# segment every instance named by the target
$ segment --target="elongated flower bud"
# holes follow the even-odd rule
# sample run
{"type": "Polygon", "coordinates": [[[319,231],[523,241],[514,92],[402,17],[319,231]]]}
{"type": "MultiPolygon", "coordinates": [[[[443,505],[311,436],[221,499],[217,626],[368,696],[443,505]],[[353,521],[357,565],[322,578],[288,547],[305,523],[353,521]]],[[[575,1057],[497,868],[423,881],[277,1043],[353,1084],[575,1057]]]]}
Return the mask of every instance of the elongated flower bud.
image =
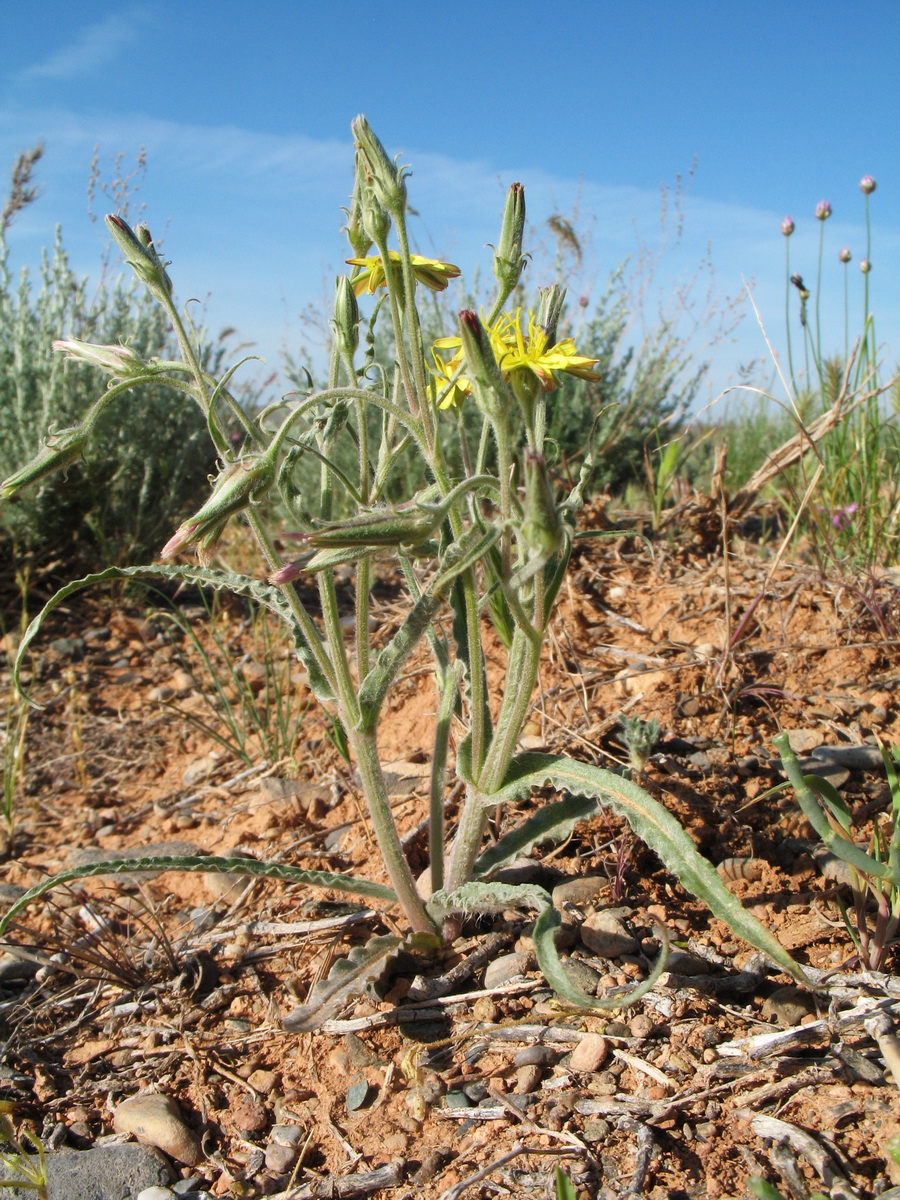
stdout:
{"type": "Polygon", "coordinates": [[[27,464],[9,477],[0,484],[0,499],[7,499],[15,495],[29,485],[50,474],[67,467],[81,457],[88,437],[89,427],[86,423],[76,427],[49,434],[38,454],[27,464]]]}
{"type": "Polygon", "coordinates": [[[500,239],[493,258],[492,267],[494,275],[504,291],[508,296],[516,287],[527,260],[522,251],[525,221],[525,205],[524,188],[521,183],[515,181],[509,188],[505,206],[500,239]]]}
{"type": "Polygon", "coordinates": [[[274,445],[267,453],[228,464],[221,472],[214,485],[212,493],[201,509],[181,525],[160,553],[162,558],[171,558],[187,545],[198,542],[206,548],[218,538],[229,518],[263,496],[274,480],[277,464],[277,449],[274,445]]]}
{"type": "Polygon", "coordinates": [[[352,361],[359,344],[359,308],[353,287],[346,276],[339,276],[336,280],[333,322],[334,335],[339,347],[346,358],[352,361]]]}
{"type": "Polygon", "coordinates": [[[832,215],[832,208],[829,200],[822,200],[817,203],[815,210],[815,218],[824,222],[832,215]]]}
{"type": "Polygon", "coordinates": [[[563,545],[564,534],[546,465],[543,455],[529,449],[525,454],[525,517],[521,529],[522,539],[534,557],[548,558],[563,545]]]}
{"type": "Polygon", "coordinates": [[[544,330],[548,346],[553,346],[557,340],[557,327],[566,296],[566,289],[556,284],[540,290],[538,311],[536,317],[536,323],[544,330]]]}
{"type": "Polygon", "coordinates": [[[101,368],[117,379],[124,380],[144,376],[158,369],[154,364],[146,363],[133,349],[120,345],[106,345],[83,342],[76,339],[63,339],[52,342],[53,350],[65,354],[68,359],[101,368]]]}
{"type": "Polygon", "coordinates": [[[171,281],[165,269],[166,265],[157,253],[147,225],[139,225],[135,231],[120,217],[110,214],[104,219],[107,227],[122,251],[125,258],[136,274],[151,290],[159,290],[169,297],[172,290],[171,281]]]}
{"type": "Polygon", "coordinates": [[[783,220],[781,224],[781,232],[786,237],[790,237],[795,230],[795,224],[792,217],[788,214],[783,220]]]}
{"type": "Polygon", "coordinates": [[[867,275],[871,271],[872,267],[870,260],[865,258],[860,261],[860,269],[862,273],[867,275]]]}
{"type": "Polygon", "coordinates": [[[406,188],[403,177],[404,173],[389,157],[382,144],[372,130],[364,116],[359,115],[351,124],[355,144],[360,156],[359,161],[365,170],[367,182],[381,205],[396,218],[406,210],[406,188]]]}
{"type": "Polygon", "coordinates": [[[845,264],[849,263],[852,257],[851,250],[847,247],[843,247],[839,253],[839,261],[845,264]]]}
{"type": "Polygon", "coordinates": [[[347,224],[344,228],[354,256],[361,258],[366,257],[373,243],[371,238],[364,227],[362,209],[362,173],[358,165],[355,180],[354,191],[349,209],[344,210],[347,214],[347,224]]]}
{"type": "Polygon", "coordinates": [[[459,312],[460,332],[466,375],[473,387],[473,394],[477,404],[488,416],[498,415],[501,398],[506,395],[507,389],[493,351],[488,333],[477,314],[469,309],[459,312]]]}

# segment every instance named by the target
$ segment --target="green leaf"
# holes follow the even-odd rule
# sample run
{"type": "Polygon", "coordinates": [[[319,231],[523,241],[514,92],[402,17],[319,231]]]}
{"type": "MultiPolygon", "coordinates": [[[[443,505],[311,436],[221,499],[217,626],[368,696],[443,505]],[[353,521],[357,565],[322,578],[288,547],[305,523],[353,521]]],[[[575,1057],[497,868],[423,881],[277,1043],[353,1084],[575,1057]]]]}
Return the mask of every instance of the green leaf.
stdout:
{"type": "Polygon", "coordinates": [[[562,1170],[558,1165],[556,1168],[556,1200],[576,1200],[576,1193],[571,1180],[562,1170]]]}
{"type": "Polygon", "coordinates": [[[375,663],[364,679],[359,690],[360,725],[363,732],[371,732],[376,726],[385,697],[401,668],[428,629],[441,604],[440,597],[426,590],[418,599],[391,640],[378,655],[375,663]]]}
{"type": "Polygon", "coordinates": [[[783,1195],[772,1185],[762,1177],[757,1176],[751,1178],[747,1181],[747,1185],[753,1194],[761,1200],[784,1200],[783,1195]]]}
{"type": "Polygon", "coordinates": [[[833,784],[823,777],[814,774],[804,775],[805,781],[824,801],[845,832],[850,833],[852,828],[852,818],[849,810],[843,798],[833,784]]]}
{"type": "Polygon", "coordinates": [[[514,861],[518,857],[528,854],[535,845],[546,841],[563,842],[570,836],[577,823],[592,816],[596,810],[596,800],[570,794],[563,800],[542,805],[536,812],[501,838],[478,858],[473,868],[473,877],[477,879],[489,878],[492,873],[514,861]]]}
{"type": "Polygon", "coordinates": [[[14,917],[32,901],[58,885],[80,878],[128,872],[177,870],[191,872],[208,872],[272,878],[379,899],[391,903],[396,903],[396,895],[390,888],[374,882],[332,872],[301,869],[287,864],[239,857],[157,855],[144,857],[112,858],[107,860],[68,869],[44,880],[30,889],[15,901],[0,920],[0,939],[4,935],[14,917]]]}
{"type": "Polygon", "coordinates": [[[638,836],[653,850],[687,890],[704,901],[716,917],[724,920],[735,934],[766,954],[801,984],[811,986],[805,973],[769,931],[727,889],[713,866],[699,853],[691,839],[674,816],[636,784],[611,772],[561,756],[531,753],[515,757],[503,786],[486,798],[489,804],[518,801],[536,788],[548,785],[577,796],[591,797],[624,817],[638,836]]]}
{"type": "Polygon", "coordinates": [[[366,986],[381,979],[388,960],[402,946],[402,938],[392,935],[373,937],[365,946],[354,947],[347,957],[335,961],[326,979],[317,981],[312,988],[305,1004],[297,1006],[282,1020],[283,1027],[293,1032],[312,1032],[341,1011],[352,997],[362,994],[366,986]]]}
{"type": "Polygon", "coordinates": [[[49,613],[73,593],[93,585],[115,579],[163,579],[231,592],[257,602],[283,620],[292,631],[295,651],[307,671],[310,687],[319,700],[333,699],[333,693],[295,619],[281,589],[248,576],[198,566],[157,564],[152,566],[112,567],[71,582],[56,593],[30,623],[20,644],[13,669],[13,683],[23,695],[19,677],[25,654],[49,613]]]}
{"type": "Polygon", "coordinates": [[[561,914],[550,906],[542,911],[536,920],[532,936],[538,964],[548,983],[563,1001],[579,1009],[615,1010],[629,1007],[654,987],[665,969],[669,953],[669,941],[667,933],[661,926],[656,926],[661,942],[661,950],[656,963],[649,976],[630,992],[621,996],[601,998],[589,996],[573,983],[558,955],[554,937],[561,924],[561,914]]]}
{"type": "Polygon", "coordinates": [[[509,909],[529,908],[543,910],[551,906],[551,898],[546,890],[536,885],[526,884],[517,885],[498,883],[469,882],[450,892],[440,891],[433,894],[426,905],[429,914],[439,921],[446,916],[456,913],[497,913],[509,909]]]}

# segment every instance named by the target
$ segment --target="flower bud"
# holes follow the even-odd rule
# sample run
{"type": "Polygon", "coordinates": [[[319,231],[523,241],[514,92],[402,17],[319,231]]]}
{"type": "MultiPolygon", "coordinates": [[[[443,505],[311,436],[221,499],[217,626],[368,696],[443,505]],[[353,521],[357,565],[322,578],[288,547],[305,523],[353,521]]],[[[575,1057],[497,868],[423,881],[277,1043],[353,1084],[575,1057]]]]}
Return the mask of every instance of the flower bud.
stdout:
{"type": "Polygon", "coordinates": [[[549,346],[555,345],[557,338],[557,327],[564,303],[567,290],[556,284],[540,290],[539,295],[539,303],[536,318],[536,324],[543,329],[549,346]]]}
{"type": "Polygon", "coordinates": [[[491,266],[495,277],[507,295],[516,287],[527,260],[522,251],[525,220],[525,208],[524,187],[520,182],[514,182],[509,188],[505,206],[500,238],[491,266]]]}
{"type": "Polygon", "coordinates": [[[849,263],[852,257],[850,249],[847,247],[843,247],[839,253],[839,261],[845,264],[849,263]]]}
{"type": "Polygon", "coordinates": [[[823,222],[826,220],[832,215],[832,210],[830,202],[826,200],[820,200],[817,204],[815,210],[815,218],[823,222]]]}
{"type": "Polygon", "coordinates": [[[53,350],[65,354],[68,359],[101,368],[117,379],[124,380],[144,376],[159,369],[154,365],[146,363],[135,351],[122,345],[100,345],[83,342],[76,339],[55,340],[52,345],[53,350]]]}
{"type": "Polygon", "coordinates": [[[7,499],[15,495],[30,484],[58,470],[64,469],[81,457],[87,440],[89,429],[86,423],[74,428],[49,433],[41,449],[34,459],[9,477],[0,484],[0,499],[7,499]]]}
{"type": "Polygon", "coordinates": [[[139,225],[136,232],[120,217],[110,214],[105,217],[106,225],[135,274],[152,290],[160,290],[169,297],[172,290],[171,281],[165,269],[166,265],[157,253],[148,229],[146,225],[139,225]]]}
{"type": "Polygon", "coordinates": [[[786,237],[790,237],[795,230],[795,224],[791,215],[786,215],[781,224],[781,232],[786,237]]]}
{"type": "Polygon", "coordinates": [[[470,310],[464,310],[459,313],[460,333],[467,378],[471,381],[476,402],[487,415],[497,415],[499,398],[506,394],[506,386],[492,348],[488,334],[477,314],[470,310]]]}
{"type": "Polygon", "coordinates": [[[348,278],[343,275],[336,278],[333,324],[334,335],[340,349],[346,358],[352,361],[359,344],[359,308],[354,290],[348,278]]]}
{"type": "Polygon", "coordinates": [[[404,173],[388,156],[382,144],[372,130],[364,116],[359,115],[351,124],[355,145],[359,156],[358,161],[364,170],[367,182],[379,203],[396,219],[406,210],[406,189],[403,177],[404,173]]]}
{"type": "Polygon", "coordinates": [[[362,258],[366,257],[372,245],[372,240],[364,227],[362,209],[362,172],[357,169],[353,195],[349,209],[344,210],[347,215],[347,224],[344,228],[354,256],[362,258]]]}
{"type": "Polygon", "coordinates": [[[860,181],[859,186],[864,194],[868,195],[875,191],[877,185],[875,179],[870,175],[864,175],[860,181]]]}
{"type": "Polygon", "coordinates": [[[867,275],[871,271],[872,267],[870,262],[866,257],[860,261],[860,269],[862,273],[867,275]]]}
{"type": "Polygon", "coordinates": [[[370,243],[374,242],[378,245],[382,245],[386,242],[391,226],[391,218],[385,207],[380,203],[371,187],[365,187],[362,192],[361,203],[361,218],[363,230],[370,243]]]}
{"type": "Polygon", "coordinates": [[[215,482],[211,495],[199,511],[183,523],[161,551],[161,558],[171,558],[186,545],[198,542],[206,549],[218,538],[229,518],[263,496],[274,480],[277,463],[277,442],[264,454],[239,460],[224,467],[215,482]]]}
{"type": "Polygon", "coordinates": [[[564,534],[544,457],[531,449],[525,451],[525,517],[521,529],[522,538],[533,556],[546,559],[563,546],[564,534]]]}

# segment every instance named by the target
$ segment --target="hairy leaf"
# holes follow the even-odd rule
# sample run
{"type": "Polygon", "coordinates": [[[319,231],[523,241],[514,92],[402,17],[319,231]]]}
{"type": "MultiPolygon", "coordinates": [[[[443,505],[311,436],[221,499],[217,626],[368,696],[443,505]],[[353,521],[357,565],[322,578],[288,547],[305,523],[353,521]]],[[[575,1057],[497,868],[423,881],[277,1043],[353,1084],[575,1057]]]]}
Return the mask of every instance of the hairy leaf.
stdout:
{"type": "Polygon", "coordinates": [[[469,882],[450,892],[443,891],[437,892],[427,901],[426,908],[437,921],[450,914],[463,912],[494,913],[507,909],[529,908],[543,910],[551,905],[551,898],[547,891],[537,885],[469,882]]]}
{"type": "Polygon", "coordinates": [[[595,798],[570,795],[562,800],[542,805],[535,813],[502,837],[478,858],[473,868],[473,878],[486,880],[491,874],[514,861],[518,857],[528,854],[535,845],[547,841],[563,842],[569,837],[578,822],[589,818],[596,810],[595,798]]]}
{"type": "Polygon", "coordinates": [[[621,996],[597,998],[589,996],[574,984],[559,957],[555,942],[555,934],[561,923],[561,914],[551,907],[541,912],[536,921],[532,935],[538,964],[547,981],[562,1001],[581,1009],[615,1010],[629,1007],[654,987],[665,969],[669,953],[669,938],[663,927],[657,925],[657,933],[661,942],[661,950],[656,963],[648,978],[631,991],[621,996]]]}
{"type": "Polygon", "coordinates": [[[363,731],[370,732],[375,728],[386,695],[402,666],[430,626],[441,602],[439,597],[426,591],[419,598],[391,640],[379,654],[375,663],[362,682],[359,693],[359,703],[361,714],[361,724],[363,731]]]}
{"type": "Polygon", "coordinates": [[[95,584],[114,579],[165,579],[219,590],[226,590],[258,603],[282,619],[292,631],[295,651],[307,671],[311,689],[320,701],[333,698],[333,693],[294,617],[281,589],[248,576],[198,566],[157,564],[148,566],[112,567],[71,582],[58,591],[30,623],[21,641],[13,670],[13,683],[22,692],[19,676],[24,656],[31,642],[35,638],[48,614],[73,593],[95,584]]]}
{"type": "Polygon", "coordinates": [[[549,785],[574,795],[591,797],[624,817],[634,831],[659,857],[686,889],[704,901],[716,917],[724,920],[735,934],[766,954],[800,983],[811,986],[803,970],[758,919],[744,909],[740,901],[728,891],[715,869],[698,851],[692,840],[672,814],[633,782],[605,770],[561,756],[530,753],[515,758],[503,786],[486,799],[491,804],[515,801],[529,794],[533,788],[549,785]]]}
{"type": "Polygon", "coordinates": [[[394,954],[402,944],[402,938],[392,935],[373,937],[366,945],[353,948],[347,957],[335,961],[326,979],[318,981],[312,988],[305,1004],[295,1007],[282,1021],[284,1028],[293,1032],[312,1032],[328,1020],[338,1015],[352,997],[361,994],[367,985],[380,979],[390,956],[394,954]]]}
{"type": "Polygon", "coordinates": [[[327,871],[306,870],[282,863],[236,857],[156,855],[143,858],[115,858],[68,869],[40,882],[17,899],[0,920],[0,938],[4,934],[13,918],[32,901],[58,885],[80,878],[125,872],[178,870],[192,872],[226,873],[280,879],[290,882],[380,899],[390,903],[396,903],[396,895],[390,888],[374,882],[327,871]]]}

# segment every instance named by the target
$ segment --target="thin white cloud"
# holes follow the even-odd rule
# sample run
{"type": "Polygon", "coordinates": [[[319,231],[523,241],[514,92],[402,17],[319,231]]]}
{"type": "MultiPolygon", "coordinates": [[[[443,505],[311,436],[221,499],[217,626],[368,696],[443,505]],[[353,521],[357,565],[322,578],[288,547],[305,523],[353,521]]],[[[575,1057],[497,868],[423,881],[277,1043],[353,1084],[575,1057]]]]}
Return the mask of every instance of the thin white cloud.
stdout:
{"type": "Polygon", "coordinates": [[[42,80],[66,81],[83,77],[115,61],[124,49],[135,42],[146,19],[146,9],[134,8],[112,14],[82,30],[73,42],[41,61],[23,69],[17,76],[19,82],[42,80]]]}

